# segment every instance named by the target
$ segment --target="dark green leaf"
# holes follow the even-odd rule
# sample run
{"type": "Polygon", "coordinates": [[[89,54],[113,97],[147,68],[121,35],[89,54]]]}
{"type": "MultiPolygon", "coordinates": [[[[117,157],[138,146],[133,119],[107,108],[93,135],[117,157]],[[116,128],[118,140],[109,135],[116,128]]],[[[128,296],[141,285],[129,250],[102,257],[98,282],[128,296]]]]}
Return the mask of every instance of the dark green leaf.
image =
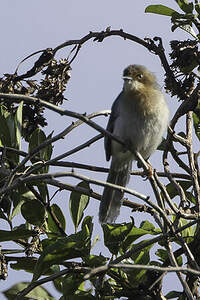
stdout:
{"type": "Polygon", "coordinates": [[[16,136],[15,132],[16,134],[15,129],[15,119],[13,114],[9,114],[7,118],[6,119],[7,124],[9,129],[11,140],[11,147],[16,147],[16,136]]]}
{"type": "MultiPolygon", "coordinates": [[[[52,212],[60,224],[63,230],[65,231],[66,224],[64,215],[63,215],[62,211],[58,205],[54,204],[51,207],[52,212]]],[[[48,223],[47,221],[49,231],[53,232],[54,233],[58,232],[59,234],[60,232],[57,226],[51,216],[49,212],[48,214],[48,223]]]]}
{"type": "Polygon", "coordinates": [[[66,275],[63,279],[63,295],[66,296],[71,296],[78,292],[79,287],[82,283],[84,281],[83,276],[83,274],[75,275],[77,274],[68,274],[70,275],[66,275]]]}
{"type": "Polygon", "coordinates": [[[189,4],[187,0],[175,0],[179,6],[181,10],[185,12],[186,13],[192,13],[194,6],[192,2],[190,2],[189,4]]]}
{"type": "Polygon", "coordinates": [[[15,131],[16,141],[16,145],[14,145],[18,148],[16,149],[20,149],[21,147],[21,141],[22,125],[22,118],[23,104],[23,100],[19,105],[16,112],[14,120],[15,122],[15,131]]]}
{"type": "MultiPolygon", "coordinates": [[[[176,196],[179,195],[179,194],[175,186],[173,185],[175,184],[169,183],[166,187],[168,193],[171,199],[172,199],[176,196]]],[[[180,180],[176,182],[183,188],[184,192],[186,192],[186,190],[192,186],[192,182],[190,181],[188,181],[180,180]]]]}
{"type": "Polygon", "coordinates": [[[1,105],[0,116],[0,135],[1,143],[5,146],[11,147],[12,146],[11,143],[11,138],[9,128],[4,115],[4,111],[1,105]]]}
{"type": "MultiPolygon", "coordinates": [[[[16,263],[11,263],[10,265],[12,269],[17,270],[23,270],[30,273],[33,273],[34,271],[35,266],[37,262],[37,259],[32,257],[21,257],[19,261],[16,263]]],[[[59,266],[52,265],[49,269],[43,271],[42,275],[51,275],[55,273],[56,272],[60,271],[60,270],[59,266]]]]}
{"type": "Polygon", "coordinates": [[[44,206],[39,200],[35,199],[33,200],[27,200],[23,203],[21,207],[21,211],[22,215],[27,222],[34,225],[40,225],[44,222],[45,214],[45,208],[44,206]]]}
{"type": "Polygon", "coordinates": [[[25,239],[31,237],[31,236],[35,236],[35,232],[30,230],[22,229],[17,229],[12,231],[0,230],[0,242],[4,241],[8,241],[20,239],[25,239]]]}
{"type": "MultiPolygon", "coordinates": [[[[75,229],[75,233],[83,217],[83,213],[87,206],[89,202],[89,196],[82,194],[79,192],[73,191],[70,196],[69,204],[70,212],[73,222],[75,229]]],[[[81,187],[86,189],[89,190],[90,188],[88,183],[86,182],[82,182],[78,184],[77,187],[81,187]]]]}
{"type": "MultiPolygon", "coordinates": [[[[184,239],[184,240],[187,244],[191,242],[193,240],[194,232],[194,228],[191,226],[187,228],[182,231],[181,230],[181,234],[184,239]]],[[[179,222],[179,226],[181,227],[188,224],[191,221],[185,220],[187,219],[180,218],[179,222]]]]}
{"type": "MultiPolygon", "coordinates": [[[[22,300],[34,299],[37,300],[56,300],[46,289],[40,286],[39,286],[35,288],[24,297],[20,298],[22,300]]],[[[30,282],[21,282],[12,286],[12,287],[2,293],[7,297],[8,300],[14,300],[17,294],[18,293],[30,285],[30,282]]]]}
{"type": "Polygon", "coordinates": [[[145,221],[141,223],[142,228],[132,227],[132,228],[125,238],[122,244],[122,246],[123,252],[127,251],[131,246],[134,241],[143,236],[147,234],[156,235],[160,233],[160,230],[155,229],[154,226],[154,225],[147,221],[145,221]]]}
{"type": "Polygon", "coordinates": [[[105,257],[100,254],[101,255],[91,255],[87,257],[84,258],[85,263],[90,267],[93,268],[104,265],[107,263],[108,259],[108,258],[105,257]]]}
{"type": "Polygon", "coordinates": [[[172,291],[168,293],[165,297],[168,299],[173,299],[174,298],[181,299],[183,294],[184,293],[176,291],[172,291]]]}
{"type": "MultiPolygon", "coordinates": [[[[158,249],[155,254],[160,258],[160,261],[165,262],[168,258],[168,251],[164,249],[158,249]]],[[[182,257],[180,256],[176,258],[177,262],[179,266],[183,266],[181,265],[183,264],[182,257]]]]}
{"type": "Polygon", "coordinates": [[[134,225],[131,221],[131,223],[117,224],[106,224],[102,225],[104,234],[104,241],[105,245],[109,250],[111,253],[117,255],[122,244],[131,230],[133,227],[134,229],[134,225]]]}
{"type": "Polygon", "coordinates": [[[44,203],[47,201],[45,200],[49,198],[49,193],[46,183],[42,182],[40,183],[36,183],[36,185],[39,191],[40,195],[43,200],[44,203]]]}
{"type": "Polygon", "coordinates": [[[200,115],[199,104],[197,108],[198,109],[197,112],[193,113],[193,124],[195,131],[195,133],[198,139],[200,140],[200,115]]]}
{"type": "Polygon", "coordinates": [[[37,259],[32,257],[21,257],[19,261],[16,263],[11,263],[10,266],[12,269],[17,270],[23,270],[27,272],[33,273],[34,268],[37,261],[37,259]]]}
{"type": "Polygon", "coordinates": [[[92,230],[92,226],[91,219],[92,218],[88,217],[82,226],[82,230],[77,233],[64,238],[60,238],[49,240],[51,239],[44,240],[42,241],[43,247],[43,252],[39,258],[37,263],[35,267],[33,279],[34,280],[38,279],[43,272],[48,269],[52,265],[61,263],[65,260],[74,258],[79,257],[84,257],[89,255],[91,240],[92,230]]]}
{"type": "Polygon", "coordinates": [[[200,3],[196,3],[195,5],[195,9],[198,14],[200,14],[200,3]]]}
{"type": "Polygon", "coordinates": [[[152,13],[162,15],[168,16],[172,16],[176,11],[166,6],[162,5],[150,5],[146,7],[145,12],[148,13],[152,13]]]}
{"type": "Polygon", "coordinates": [[[7,217],[6,216],[0,207],[0,219],[3,219],[7,221],[7,217]]]}
{"type": "MultiPolygon", "coordinates": [[[[153,246],[153,244],[144,248],[139,252],[134,253],[131,257],[131,258],[134,262],[136,264],[148,265],[150,261],[150,256],[149,252],[150,250],[153,246]]],[[[130,281],[133,285],[138,285],[139,282],[141,282],[141,280],[146,272],[146,270],[141,270],[131,269],[126,272],[130,281]]],[[[142,241],[132,246],[131,249],[133,249],[144,243],[146,241],[142,241]]]]}
{"type": "MultiPolygon", "coordinates": [[[[40,129],[38,127],[32,134],[29,141],[29,153],[30,153],[37,147],[47,140],[45,133],[40,129]]],[[[52,152],[52,146],[51,144],[42,149],[37,153],[37,158],[41,159],[42,160],[49,160],[51,156],[52,152]]],[[[48,170],[49,166],[46,166],[41,169],[40,168],[40,172],[48,172],[48,170]]]]}
{"type": "Polygon", "coordinates": [[[154,234],[155,232],[155,226],[150,222],[146,220],[144,221],[140,224],[140,228],[151,232],[154,234]]]}

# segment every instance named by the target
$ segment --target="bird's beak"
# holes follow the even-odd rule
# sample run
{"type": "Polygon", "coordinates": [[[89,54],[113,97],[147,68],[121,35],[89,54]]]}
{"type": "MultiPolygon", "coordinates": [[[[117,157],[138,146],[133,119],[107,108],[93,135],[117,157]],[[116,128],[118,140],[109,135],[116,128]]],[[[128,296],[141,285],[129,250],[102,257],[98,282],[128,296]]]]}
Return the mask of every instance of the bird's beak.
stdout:
{"type": "Polygon", "coordinates": [[[123,76],[122,79],[124,80],[133,81],[133,78],[129,76],[123,76]]]}

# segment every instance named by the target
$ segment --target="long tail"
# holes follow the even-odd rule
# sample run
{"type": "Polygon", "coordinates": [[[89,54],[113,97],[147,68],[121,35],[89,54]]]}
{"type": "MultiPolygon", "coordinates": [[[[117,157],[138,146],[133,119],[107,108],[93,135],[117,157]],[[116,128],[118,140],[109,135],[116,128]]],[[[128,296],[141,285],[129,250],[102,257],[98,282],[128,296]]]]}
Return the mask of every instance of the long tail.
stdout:
{"type": "MultiPolygon", "coordinates": [[[[99,219],[100,223],[114,223],[120,212],[120,208],[123,202],[123,197],[124,193],[120,190],[116,190],[110,187],[105,187],[104,190],[101,201],[99,211],[99,219]]],[[[129,180],[130,176],[130,171],[132,166],[132,162],[129,162],[126,164],[118,170],[111,165],[107,180],[107,182],[125,187],[129,180]]]]}

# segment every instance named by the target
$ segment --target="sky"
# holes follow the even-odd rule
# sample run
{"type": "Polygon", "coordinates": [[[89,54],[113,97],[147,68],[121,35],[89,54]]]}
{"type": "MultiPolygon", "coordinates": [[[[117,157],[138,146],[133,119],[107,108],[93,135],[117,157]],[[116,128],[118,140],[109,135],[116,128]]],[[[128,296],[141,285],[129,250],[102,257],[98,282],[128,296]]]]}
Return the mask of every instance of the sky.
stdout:
{"type": "MultiPolygon", "coordinates": [[[[1,56],[0,60],[1,76],[5,73],[13,73],[19,62],[28,55],[38,50],[56,46],[68,40],[79,39],[91,31],[103,31],[109,26],[113,29],[121,29],[141,38],[158,36],[162,37],[167,54],[169,50],[169,41],[173,39],[185,39],[190,38],[187,34],[179,30],[172,33],[170,29],[170,19],[166,17],[144,13],[145,7],[151,4],[159,4],[157,0],[128,0],[124,1],[120,0],[103,0],[99,1],[93,0],[76,0],[72,1],[62,0],[36,0],[32,1],[22,0],[3,0],[1,4],[0,17],[1,39],[1,56]]],[[[84,45],[72,65],[71,77],[64,96],[70,101],[64,101],[63,108],[81,113],[89,113],[111,108],[113,102],[122,89],[122,73],[124,68],[130,64],[142,64],[154,72],[161,87],[163,87],[164,72],[157,57],[138,44],[124,40],[119,37],[111,37],[100,43],[90,41],[84,45]]],[[[60,154],[87,140],[97,134],[94,130],[83,124],[81,129],[75,130],[69,137],[54,145],[54,155],[60,154]]],[[[92,164],[100,166],[109,166],[105,159],[103,140],[90,148],[68,158],[69,161],[92,164]]],[[[62,117],[47,110],[46,114],[48,125],[44,131],[48,134],[53,130],[55,134],[71,123],[71,119],[62,117]]],[[[24,272],[18,273],[10,269],[8,280],[0,282],[0,292],[20,280],[31,279],[24,277],[24,272]]],[[[99,203],[92,198],[86,213],[94,215],[95,233],[102,238],[97,216],[99,203]]],[[[106,180],[106,174],[91,173],[78,170],[79,173],[102,180],[106,180]]],[[[129,221],[130,210],[123,208],[118,221],[122,222],[129,221]]],[[[171,99],[167,94],[166,96],[172,116],[177,106],[176,99],[171,99]]],[[[134,179],[134,187],[137,191],[144,192],[144,182],[140,179],[134,179]]],[[[32,67],[34,59],[26,61],[18,71],[22,73],[32,67]]],[[[160,171],[161,165],[157,158],[159,153],[155,152],[151,159],[153,166],[160,171]]],[[[72,48],[68,47],[58,52],[57,57],[66,58],[72,48]]],[[[67,193],[61,193],[56,202],[62,206],[64,201],[68,199],[67,193]]],[[[178,10],[176,3],[172,0],[160,1],[165,5],[178,10]]],[[[105,127],[107,122],[106,117],[98,118],[98,123],[105,127]]],[[[145,193],[151,193],[151,189],[145,181],[145,193]]],[[[71,222],[67,220],[68,225],[67,229],[68,233],[73,230],[71,222]]],[[[176,289],[179,285],[175,280],[172,286],[176,289]]],[[[51,289],[53,295],[59,298],[58,294],[51,289]]],[[[5,224],[0,220],[0,227],[4,228],[5,224]]],[[[102,189],[94,187],[95,191],[101,192],[102,189]]],[[[135,224],[141,224],[138,217],[135,224]]],[[[101,248],[101,252],[106,253],[106,249],[101,248]]],[[[132,186],[132,180],[129,185],[132,186]]]]}

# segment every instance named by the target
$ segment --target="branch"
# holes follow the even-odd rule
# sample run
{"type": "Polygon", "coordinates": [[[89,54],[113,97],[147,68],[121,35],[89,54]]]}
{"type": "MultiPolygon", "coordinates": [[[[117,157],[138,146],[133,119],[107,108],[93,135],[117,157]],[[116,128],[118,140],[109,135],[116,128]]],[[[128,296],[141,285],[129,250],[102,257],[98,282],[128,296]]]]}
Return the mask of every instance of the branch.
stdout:
{"type": "Polygon", "coordinates": [[[107,265],[98,267],[93,269],[83,277],[85,278],[83,279],[87,280],[94,276],[101,274],[102,272],[106,272],[107,270],[111,268],[128,269],[144,270],[157,271],[163,273],[180,272],[186,274],[188,273],[200,276],[200,271],[195,270],[195,269],[180,267],[164,267],[152,266],[137,264],[114,264],[112,263],[107,265]]]}
{"type": "Polygon", "coordinates": [[[30,283],[27,288],[24,289],[20,292],[17,295],[13,300],[21,300],[21,299],[35,288],[38,286],[48,282],[51,281],[55,280],[57,278],[62,276],[66,274],[73,273],[84,273],[88,271],[88,268],[84,267],[77,267],[70,269],[66,269],[58,272],[54,274],[39,280],[30,283]]]}

